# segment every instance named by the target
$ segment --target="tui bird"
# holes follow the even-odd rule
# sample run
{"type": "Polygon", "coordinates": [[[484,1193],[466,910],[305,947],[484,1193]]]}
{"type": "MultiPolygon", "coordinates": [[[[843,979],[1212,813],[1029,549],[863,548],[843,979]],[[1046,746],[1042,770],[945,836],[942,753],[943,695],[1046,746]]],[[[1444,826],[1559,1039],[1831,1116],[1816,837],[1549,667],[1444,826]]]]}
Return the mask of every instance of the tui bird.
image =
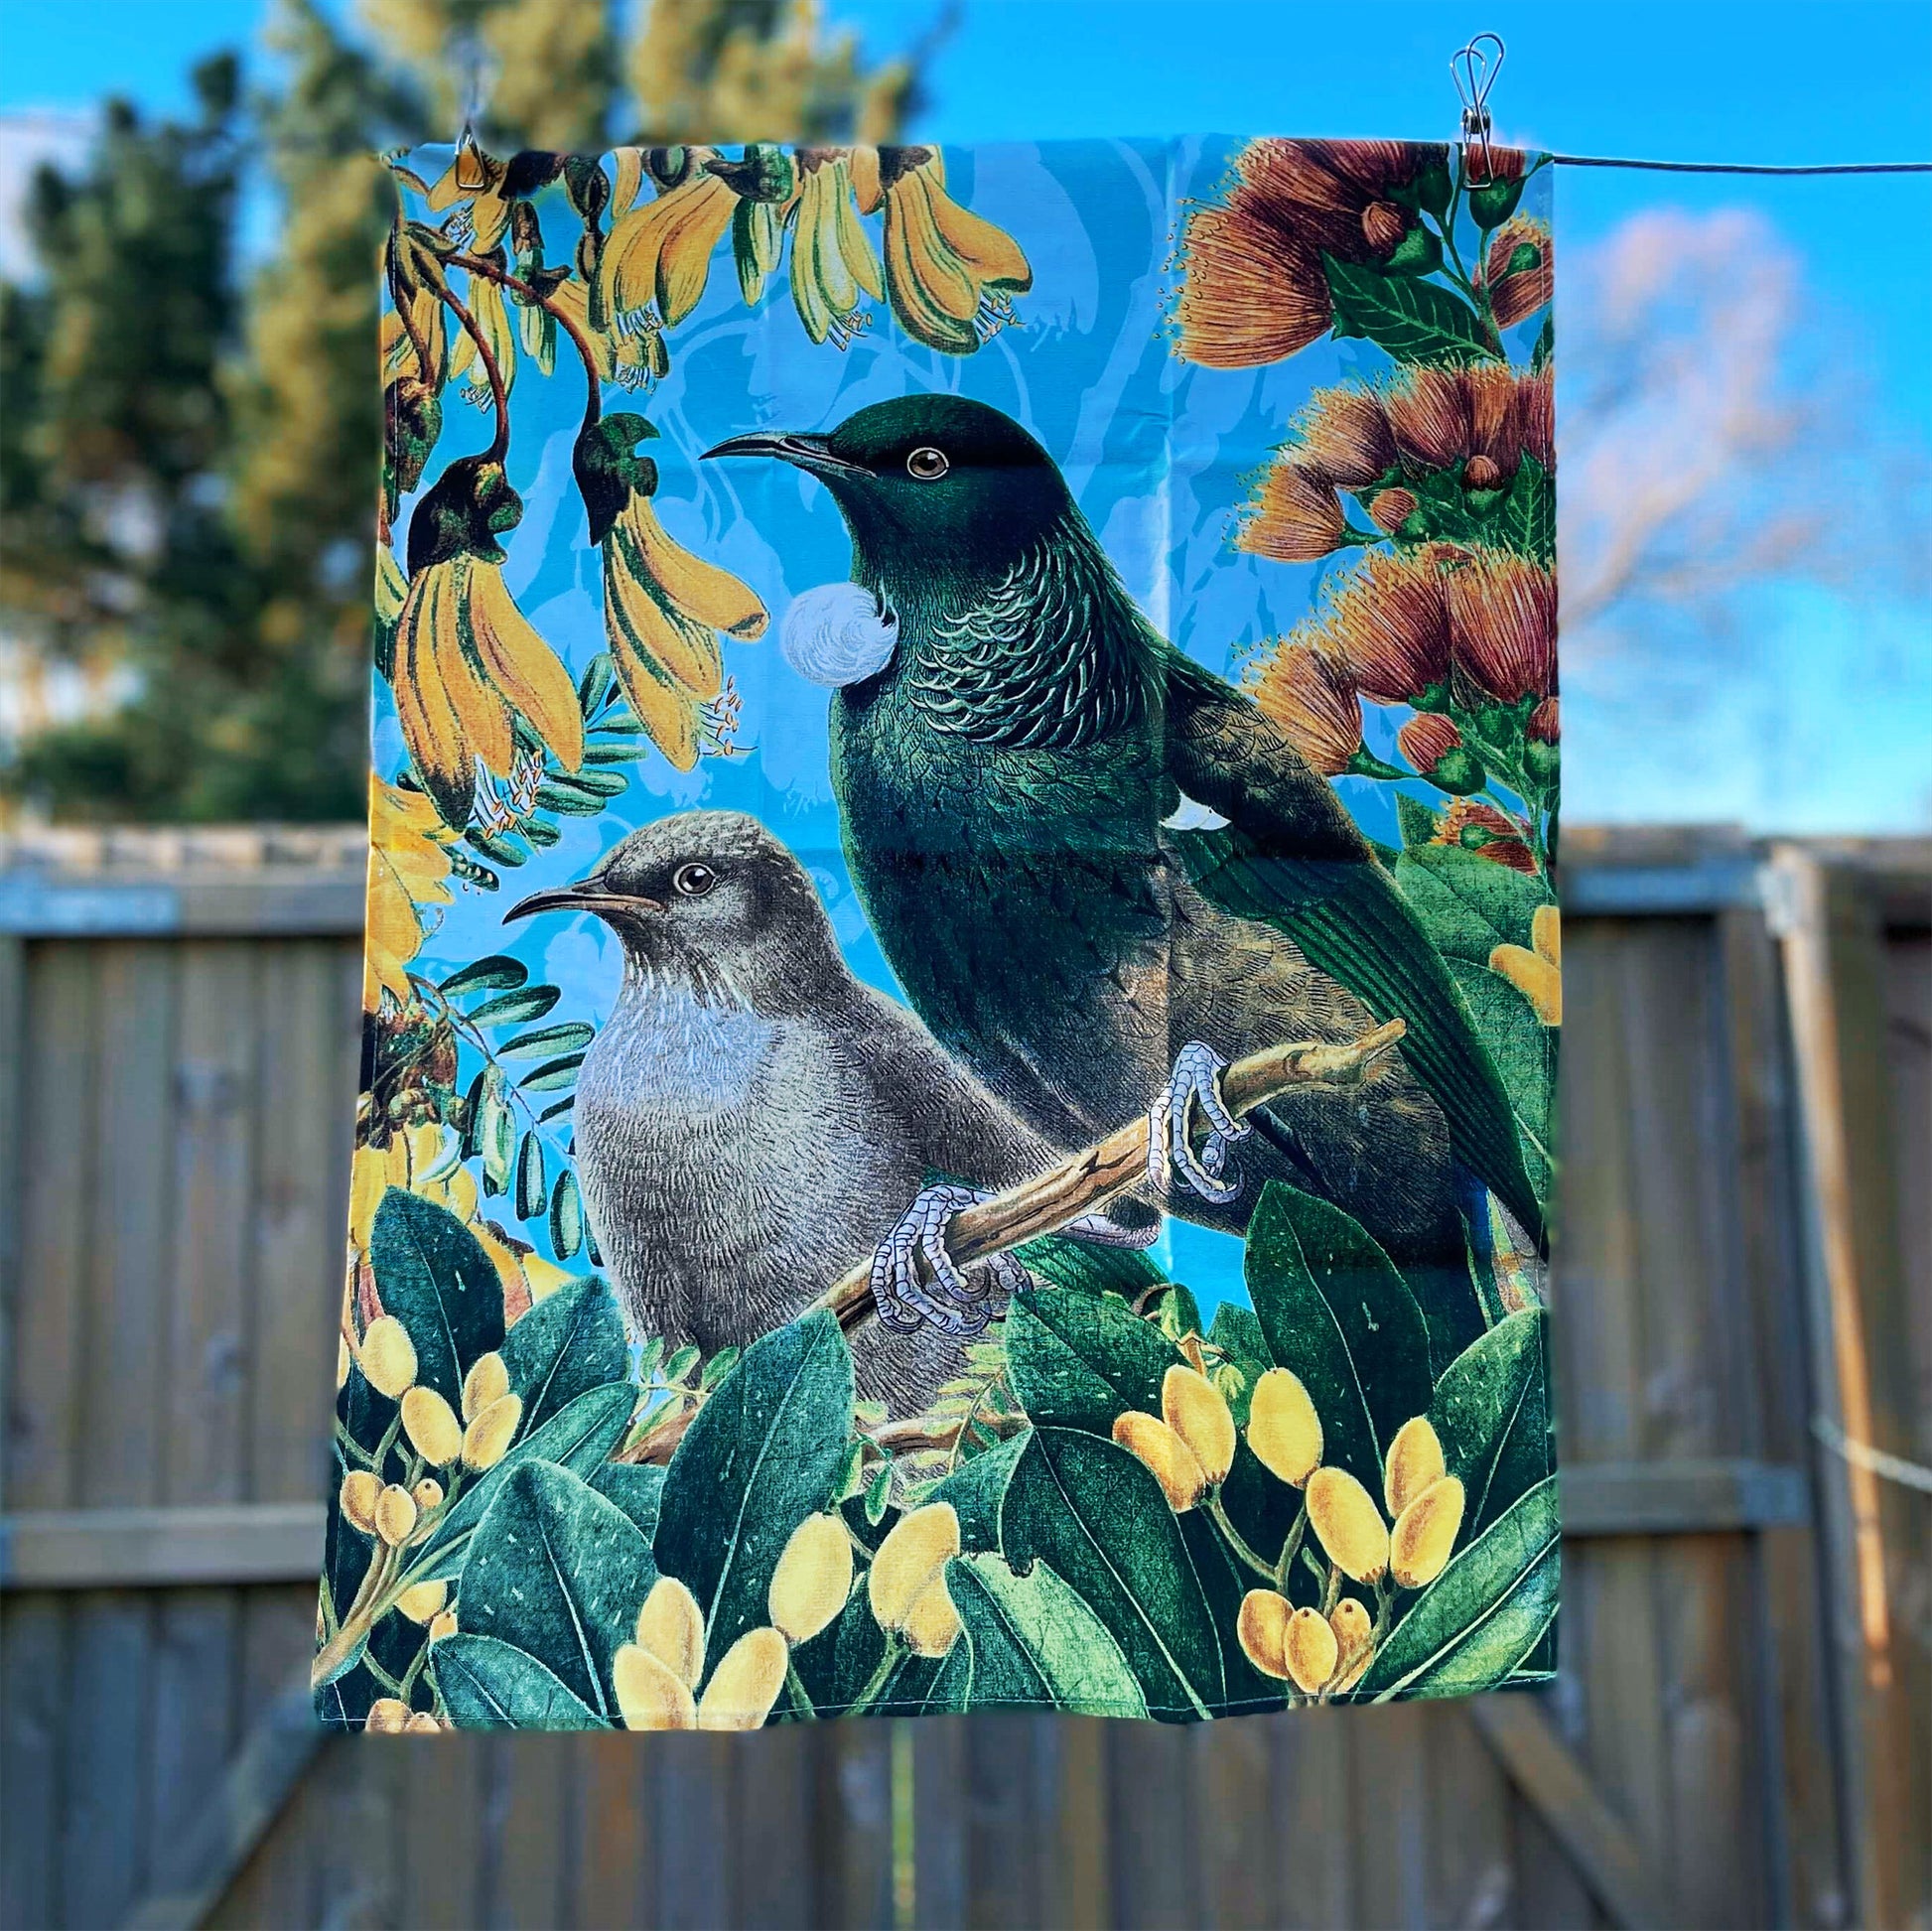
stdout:
{"type": "Polygon", "coordinates": [[[1151,1175],[1176,1213],[1229,1230],[1243,1229],[1266,1177],[1283,1177],[1351,1211],[1409,1271],[1434,1272],[1432,1330],[1443,1354],[1481,1331],[1457,1209],[1458,1170],[1490,1188],[1539,1247],[1544,1233],[1506,1093],[1436,947],[1336,794],[1245,694],[1175,650],[1146,622],[1040,444],[995,408],[953,395],[915,394],[861,409],[828,434],[741,435],[708,455],[777,457],[822,480],[849,526],[855,582],[897,630],[888,661],[832,698],[832,768],[849,868],[877,937],[912,1004],[940,1039],[1054,1146],[1069,1150],[1151,1107],[1158,1151],[1151,1175]],[[1250,1117],[1254,1145],[1232,1164],[1228,1144],[1245,1133],[1222,1108],[1216,1074],[1229,1057],[1289,1038],[1347,1036],[1394,1016],[1408,1023],[1403,1047],[1352,1093],[1307,1089],[1250,1117]],[[1197,1105],[1212,1130],[1199,1158],[1189,1151],[1187,1124],[1197,1105]]]}
{"type": "MultiPolygon", "coordinates": [[[[993,1289],[1019,1285],[1017,1262],[962,1277],[942,1248],[944,1220],[978,1194],[967,1186],[927,1180],[935,1172],[996,1190],[1052,1167],[1055,1153],[944,1052],[913,1015],[853,977],[804,867],[753,817],[704,809],[664,817],[621,840],[591,879],[527,897],[504,915],[585,911],[608,921],[623,945],[623,980],[615,1009],[583,1059],[575,1107],[577,1161],[587,1211],[634,1331],[713,1351],[744,1344],[799,1313],[858,1255],[875,1248],[874,1284],[887,1324],[853,1336],[859,1389],[905,1416],[925,1408],[940,1384],[964,1371],[963,1340],[987,1324],[993,1289]]],[[[1138,1245],[1142,1235],[1100,1220],[1079,1227],[1092,1240],[1138,1245]]]]}

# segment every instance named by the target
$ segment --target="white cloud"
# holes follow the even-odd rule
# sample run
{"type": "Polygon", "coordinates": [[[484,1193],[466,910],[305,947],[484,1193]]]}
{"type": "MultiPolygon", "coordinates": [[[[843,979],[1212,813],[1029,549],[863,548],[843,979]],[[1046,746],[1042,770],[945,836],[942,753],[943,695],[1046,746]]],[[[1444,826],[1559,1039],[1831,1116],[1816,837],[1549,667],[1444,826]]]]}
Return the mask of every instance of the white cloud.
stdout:
{"type": "Polygon", "coordinates": [[[70,166],[82,159],[99,121],[96,110],[48,107],[0,114],[0,277],[18,282],[32,273],[34,264],[25,224],[27,198],[35,170],[43,161],[70,166]]]}

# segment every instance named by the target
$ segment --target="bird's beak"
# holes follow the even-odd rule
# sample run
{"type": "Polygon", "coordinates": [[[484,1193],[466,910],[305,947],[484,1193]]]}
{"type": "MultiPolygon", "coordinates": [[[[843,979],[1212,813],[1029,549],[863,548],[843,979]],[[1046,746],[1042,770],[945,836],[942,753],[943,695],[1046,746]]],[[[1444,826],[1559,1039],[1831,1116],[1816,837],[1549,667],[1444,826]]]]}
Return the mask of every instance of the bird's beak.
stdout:
{"type": "Polygon", "coordinates": [[[658,901],[636,895],[625,895],[600,890],[595,880],[543,891],[526,897],[503,913],[502,923],[546,911],[562,911],[603,915],[663,909],[658,901]]]}
{"type": "Polygon", "coordinates": [[[774,457],[820,477],[869,476],[871,472],[832,453],[825,437],[806,434],[778,433],[757,433],[732,438],[704,453],[704,460],[737,456],[774,457]]]}

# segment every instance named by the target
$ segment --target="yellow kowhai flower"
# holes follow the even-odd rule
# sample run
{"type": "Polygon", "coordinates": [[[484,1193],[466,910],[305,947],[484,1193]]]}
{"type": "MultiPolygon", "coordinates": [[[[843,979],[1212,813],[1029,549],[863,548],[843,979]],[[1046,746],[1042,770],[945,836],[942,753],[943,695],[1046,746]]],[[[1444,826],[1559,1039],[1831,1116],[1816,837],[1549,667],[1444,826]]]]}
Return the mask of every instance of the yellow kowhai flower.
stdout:
{"type": "Polygon", "coordinates": [[[433,213],[462,208],[461,223],[468,227],[471,246],[485,254],[498,244],[509,221],[510,204],[501,194],[508,169],[467,137],[459,144],[450,166],[427,193],[426,205],[433,213]]]}
{"type": "Polygon", "coordinates": [[[417,772],[446,823],[461,831],[472,813],[478,759],[499,773],[509,773],[514,756],[514,721],[519,715],[566,769],[576,770],[583,757],[583,726],[574,683],[555,653],[518,610],[500,575],[506,557],[494,538],[520,520],[521,500],[507,483],[500,461],[487,454],[454,461],[413,511],[409,535],[409,590],[397,620],[392,678],[399,724],[417,772]]]}
{"type": "Polygon", "coordinates": [[[908,333],[927,345],[952,353],[969,353],[1011,317],[1010,297],[1032,287],[1032,270],[1022,249],[1005,231],[959,206],[945,193],[943,158],[938,147],[853,148],[849,163],[861,213],[885,206],[885,278],[893,310],[908,333]]]}
{"type": "Polygon", "coordinates": [[[419,951],[427,930],[417,907],[453,902],[447,883],[451,867],[446,845],[451,837],[431,800],[425,795],[403,790],[370,776],[370,828],[363,1010],[375,1013],[385,990],[403,1005],[413,997],[405,968],[419,951]]]}
{"type": "Polygon", "coordinates": [[[576,469],[604,565],[607,642],[629,706],[651,739],[678,769],[691,769],[699,755],[703,709],[723,691],[721,634],[748,641],[762,635],[768,615],[755,593],[732,574],[687,552],[667,535],[649,502],[658,478],[654,461],[634,453],[636,443],[657,433],[644,417],[622,411],[605,419],[578,441],[576,469]]]}
{"type": "MultiPolygon", "coordinates": [[[[484,276],[473,275],[469,282],[468,307],[498,370],[506,397],[513,385],[517,363],[518,331],[501,287],[484,276]]],[[[449,378],[455,380],[468,375],[471,398],[481,407],[490,401],[492,394],[484,365],[469,329],[459,329],[449,361],[449,378]]]]}
{"type": "Polygon", "coordinates": [[[1489,967],[1521,991],[1545,1028],[1559,1028],[1562,1022],[1561,930],[1560,910],[1554,905],[1542,905],[1532,914],[1532,948],[1506,944],[1493,947],[1488,960],[1489,967]]]}
{"type": "Polygon", "coordinates": [[[813,343],[834,339],[842,345],[853,336],[852,318],[859,309],[862,292],[880,300],[886,292],[880,262],[858,214],[849,164],[841,154],[802,156],[795,207],[790,275],[794,303],[813,343]]]}
{"type": "Polygon", "coordinates": [[[694,164],[684,180],[654,200],[621,215],[614,225],[598,268],[608,309],[615,314],[653,304],[666,327],[680,322],[695,308],[707,284],[712,256],[731,224],[739,197],[734,189],[710,170],[694,150],[694,164]]]}

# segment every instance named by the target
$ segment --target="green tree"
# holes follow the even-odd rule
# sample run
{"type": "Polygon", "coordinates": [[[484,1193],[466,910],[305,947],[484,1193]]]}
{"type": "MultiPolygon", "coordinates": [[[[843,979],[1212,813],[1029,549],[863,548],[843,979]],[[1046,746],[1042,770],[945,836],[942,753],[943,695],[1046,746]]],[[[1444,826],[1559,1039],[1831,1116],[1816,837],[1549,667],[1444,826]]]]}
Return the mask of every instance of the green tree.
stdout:
{"type": "Polygon", "coordinates": [[[375,266],[391,204],[376,152],[456,128],[468,69],[488,86],[479,128],[489,146],[595,149],[611,140],[890,137],[909,105],[913,75],[899,65],[867,71],[850,37],[830,37],[810,0],[661,0],[639,11],[627,51],[619,48],[614,8],[587,0],[366,0],[367,46],[349,43],[310,0],[284,0],[273,33],[286,69],[277,92],[245,99],[232,55],[197,69],[193,117],[149,123],[117,101],[83,170],[38,176],[29,221],[41,273],[29,287],[0,286],[0,623],[42,663],[71,662],[125,698],[115,707],[25,735],[0,773],[12,798],[62,819],[328,818],[361,814],[372,510],[378,468],[375,266]],[[263,170],[277,195],[273,252],[245,278],[238,263],[237,191],[247,169],[263,170]]]}

